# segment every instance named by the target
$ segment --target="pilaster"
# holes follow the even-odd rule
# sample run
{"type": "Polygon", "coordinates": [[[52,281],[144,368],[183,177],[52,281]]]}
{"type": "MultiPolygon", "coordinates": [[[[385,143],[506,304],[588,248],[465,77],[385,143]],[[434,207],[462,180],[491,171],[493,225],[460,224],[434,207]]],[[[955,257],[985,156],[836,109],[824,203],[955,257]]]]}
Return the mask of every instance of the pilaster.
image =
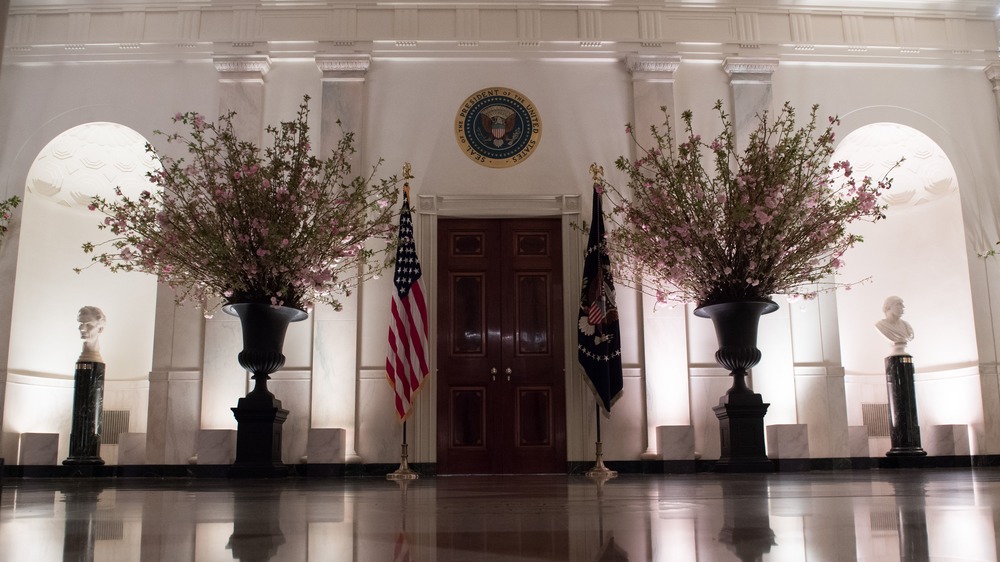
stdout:
{"type": "MultiPolygon", "coordinates": [[[[358,403],[360,371],[359,306],[363,286],[349,296],[338,297],[344,307],[338,313],[328,306],[317,307],[315,314],[316,336],[313,341],[314,360],[312,382],[312,405],[313,427],[345,429],[345,457],[347,462],[359,462],[358,443],[360,436],[360,411],[358,403]]],[[[366,104],[365,77],[372,58],[364,54],[323,54],[315,56],[316,63],[322,74],[322,95],[318,110],[321,116],[319,155],[325,157],[335,150],[344,132],[353,133],[356,152],[352,161],[354,173],[361,172],[363,165],[364,113],[366,104]]]]}
{"type": "Polygon", "coordinates": [[[637,138],[642,145],[648,147],[654,141],[648,131],[650,125],[661,126],[667,116],[672,123],[674,119],[674,75],[680,65],[680,56],[646,55],[629,55],[624,62],[632,76],[633,122],[637,138]]]}
{"type": "Polygon", "coordinates": [[[729,75],[732,95],[732,119],[736,129],[737,146],[742,149],[742,145],[755,124],[757,114],[772,109],[772,76],[778,67],[778,59],[768,58],[727,57],[724,62],[724,70],[729,75]]]}
{"type": "Polygon", "coordinates": [[[219,73],[220,97],[220,113],[236,112],[233,122],[235,130],[241,139],[254,141],[259,143],[263,133],[264,79],[270,68],[270,58],[266,55],[216,55],[213,60],[216,69],[219,73]]]}
{"type": "MultiPolygon", "coordinates": [[[[641,352],[643,387],[645,398],[645,456],[656,456],[656,427],[661,426],[691,425],[689,400],[688,359],[686,340],[687,320],[684,307],[667,307],[644,295],[636,304],[640,307],[636,316],[641,324],[643,343],[641,352]]],[[[675,110],[674,91],[675,73],[680,65],[680,56],[631,55],[624,61],[632,76],[633,124],[636,137],[641,146],[651,148],[655,142],[650,131],[650,124],[662,128],[665,119],[669,119],[673,127],[675,110]]]]}
{"type": "Polygon", "coordinates": [[[321,151],[326,153],[335,148],[342,131],[355,133],[356,162],[364,162],[361,152],[366,104],[365,78],[371,63],[371,56],[366,54],[320,54],[315,57],[316,63],[322,74],[322,92],[321,151]]]}
{"type": "Polygon", "coordinates": [[[1000,126],[1000,63],[995,62],[990,64],[985,68],[985,72],[991,84],[997,109],[998,126],[1000,126]]]}

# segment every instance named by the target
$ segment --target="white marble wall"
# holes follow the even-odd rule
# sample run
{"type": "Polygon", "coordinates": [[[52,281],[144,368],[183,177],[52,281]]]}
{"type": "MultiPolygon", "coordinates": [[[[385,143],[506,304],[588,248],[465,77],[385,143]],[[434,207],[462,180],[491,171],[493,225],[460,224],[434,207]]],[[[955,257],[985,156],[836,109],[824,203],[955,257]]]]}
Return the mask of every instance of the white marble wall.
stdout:
{"type": "Polygon", "coordinates": [[[117,458],[118,464],[127,465],[141,465],[146,463],[146,447],[147,437],[145,433],[136,433],[131,432],[119,435],[119,443],[117,449],[117,458]]]}
{"type": "Polygon", "coordinates": [[[345,462],[346,457],[345,453],[346,431],[341,428],[312,428],[308,430],[307,462],[311,464],[340,464],[345,462]]]}
{"type": "Polygon", "coordinates": [[[289,414],[283,425],[282,446],[281,459],[287,464],[296,464],[300,462],[302,457],[306,455],[309,430],[312,425],[310,410],[310,396],[311,384],[309,371],[285,369],[271,375],[268,387],[282,403],[282,408],[288,410],[289,414]]]}
{"type": "Polygon", "coordinates": [[[236,442],[237,434],[235,430],[223,429],[203,429],[198,432],[197,441],[197,464],[204,465],[223,465],[230,464],[236,459],[236,442]]]}
{"type": "Polygon", "coordinates": [[[692,426],[658,426],[656,430],[657,449],[661,460],[693,460],[695,456],[694,432],[692,426]]]}
{"type": "Polygon", "coordinates": [[[955,424],[953,425],[931,425],[926,435],[922,435],[922,445],[929,455],[942,456],[967,456],[971,452],[968,426],[963,424],[955,424]]]}
{"type": "Polygon", "coordinates": [[[19,447],[17,459],[17,464],[26,465],[58,465],[59,434],[53,433],[21,433],[19,440],[19,447]]]}
{"type": "Polygon", "coordinates": [[[775,424],[766,426],[765,431],[766,437],[767,457],[774,459],[801,459],[810,458],[810,445],[808,437],[808,427],[804,424],[775,424]]]}
{"type": "Polygon", "coordinates": [[[73,380],[69,378],[50,378],[9,372],[7,379],[6,406],[5,411],[3,448],[2,455],[12,465],[18,457],[19,435],[23,433],[55,433],[60,435],[58,458],[65,459],[69,453],[69,435],[71,424],[73,396],[73,380]]]}
{"type": "Polygon", "coordinates": [[[202,376],[200,372],[185,371],[175,372],[154,371],[150,375],[149,403],[150,420],[148,424],[146,451],[148,464],[186,464],[191,457],[197,453],[197,436],[200,429],[201,391],[202,376]]]}
{"type": "MultiPolygon", "coordinates": [[[[590,195],[589,162],[603,162],[612,182],[624,179],[609,163],[630,150],[623,123],[661,117],[658,105],[696,109],[696,124],[712,129],[711,100],[723,99],[744,128],[754,111],[776,100],[792,99],[800,109],[816,101],[845,116],[845,129],[872,120],[903,121],[931,135],[953,161],[959,181],[972,302],[985,302],[1000,289],[1000,265],[974,257],[998,236],[994,217],[1000,206],[1000,170],[994,158],[1000,144],[995,97],[976,57],[996,47],[992,22],[969,21],[968,42],[988,46],[940,69],[906,66],[861,68],[833,55],[818,66],[805,54],[782,52],[779,63],[722,55],[754,53],[732,43],[702,57],[663,51],[631,76],[623,52],[572,60],[525,56],[521,46],[497,61],[441,57],[381,56],[383,46],[361,43],[349,49],[379,51],[360,83],[354,75],[341,83],[326,74],[348,57],[279,53],[230,60],[176,49],[180,61],[149,65],[142,50],[133,59],[101,65],[65,64],[68,54],[47,49],[59,26],[24,32],[20,15],[16,40],[32,49],[6,56],[0,91],[0,126],[11,140],[0,149],[0,169],[9,170],[1,188],[20,195],[31,159],[59,132],[91,119],[123,122],[148,137],[176,111],[234,108],[249,119],[238,126],[260,136],[264,116],[288,116],[287,102],[320,91],[319,145],[325,145],[332,116],[350,116],[364,134],[359,147],[367,160],[383,155],[394,173],[404,160],[414,163],[414,193],[483,200],[498,194],[590,195]],[[480,169],[456,149],[452,122],[459,102],[471,91],[500,81],[527,93],[542,112],[545,136],[537,151],[525,163],[503,171],[480,169]],[[44,55],[52,64],[29,65],[26,58],[44,55]],[[947,101],[962,99],[960,111],[947,101]]],[[[291,461],[305,452],[308,427],[345,428],[348,456],[364,462],[395,462],[400,438],[381,368],[388,284],[384,280],[367,285],[343,318],[322,310],[288,336],[289,374],[276,377],[276,392],[307,425],[290,420],[286,454],[291,461]]],[[[708,460],[718,455],[718,424],[711,410],[731,381],[714,363],[715,340],[709,323],[681,307],[663,310],[638,302],[631,329],[638,339],[623,398],[606,427],[623,438],[612,449],[621,460],[634,460],[655,451],[655,428],[660,425],[691,425],[697,450],[708,460]]],[[[168,290],[158,291],[152,370],[148,390],[147,456],[150,463],[184,463],[195,451],[200,429],[236,428],[230,409],[246,389],[246,376],[234,361],[240,347],[237,321],[220,315],[206,322],[197,311],[174,307],[168,290]]],[[[821,301],[818,309],[789,304],[762,324],[764,361],[756,370],[754,386],[773,407],[764,422],[808,424],[813,457],[846,456],[848,425],[860,425],[860,401],[884,401],[884,381],[843,375],[834,312],[821,301]]],[[[939,368],[918,382],[918,393],[935,394],[947,387],[981,419],[960,419],[923,401],[919,408],[938,425],[970,424],[973,452],[1000,452],[1000,385],[996,371],[1000,313],[974,307],[977,358],[962,358],[961,373],[939,368]]],[[[16,433],[51,431],[21,398],[66,405],[69,387],[46,379],[28,380],[6,368],[3,456],[15,459],[16,433]]],[[[588,460],[592,452],[592,402],[575,374],[567,374],[567,422],[571,460],[588,460]]],[[[434,380],[420,395],[411,425],[411,460],[433,463],[435,457],[434,380]]],[[[0,249],[0,276],[9,276],[18,235],[16,228],[0,249]]],[[[432,256],[433,232],[418,232],[420,256],[432,256]]],[[[579,262],[568,256],[564,282],[578,284],[579,262]]],[[[219,52],[267,51],[266,43],[238,47],[220,43],[219,52]]],[[[142,388],[122,392],[121,405],[142,401],[142,388]]],[[[0,315],[14,288],[0,283],[0,315]]],[[[0,329],[0,341],[11,335],[9,323],[0,329]]],[[[80,63],[96,50],[74,53],[80,63]]],[[[45,421],[68,426],[68,417],[45,421]]]]}

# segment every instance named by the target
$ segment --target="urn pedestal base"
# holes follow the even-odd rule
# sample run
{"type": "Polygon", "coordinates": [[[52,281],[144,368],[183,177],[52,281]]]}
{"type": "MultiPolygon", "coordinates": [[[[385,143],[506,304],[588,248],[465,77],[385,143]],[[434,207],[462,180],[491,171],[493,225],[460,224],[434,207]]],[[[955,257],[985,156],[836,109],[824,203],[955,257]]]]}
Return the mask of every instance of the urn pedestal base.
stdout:
{"type": "Polygon", "coordinates": [[[282,428],[289,412],[281,407],[281,402],[271,395],[256,391],[243,398],[239,399],[237,407],[231,408],[238,423],[236,457],[234,464],[230,467],[229,477],[263,478],[287,476],[291,469],[281,461],[282,428]]]}
{"type": "Polygon", "coordinates": [[[713,409],[720,425],[720,435],[721,453],[719,461],[715,465],[714,472],[774,472],[774,464],[766,455],[764,426],[763,419],[770,404],[763,403],[761,394],[747,393],[724,395],[713,409]]]}

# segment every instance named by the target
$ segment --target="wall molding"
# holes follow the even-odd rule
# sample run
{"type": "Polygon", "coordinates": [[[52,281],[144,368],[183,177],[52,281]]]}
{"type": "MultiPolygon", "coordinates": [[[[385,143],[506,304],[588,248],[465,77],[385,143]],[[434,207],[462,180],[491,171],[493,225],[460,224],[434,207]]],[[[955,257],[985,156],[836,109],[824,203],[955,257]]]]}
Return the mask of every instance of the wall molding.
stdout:
{"type": "Polygon", "coordinates": [[[484,56],[506,53],[592,57],[596,53],[618,56],[636,53],[719,59],[731,56],[762,56],[821,61],[849,52],[864,59],[929,64],[970,61],[990,62],[997,54],[995,10],[984,0],[943,3],[936,9],[911,8],[895,3],[874,3],[863,10],[846,10],[831,3],[806,10],[781,0],[770,0],[749,8],[663,4],[627,6],[551,3],[527,8],[513,4],[399,5],[360,3],[347,8],[316,4],[241,6],[213,6],[171,5],[112,7],[100,2],[73,5],[72,11],[48,6],[15,6],[10,8],[5,61],[15,63],[43,60],[92,61],[198,59],[221,55],[266,54],[275,59],[296,58],[338,50],[348,53],[367,51],[377,56],[439,56],[483,50],[484,56]]]}

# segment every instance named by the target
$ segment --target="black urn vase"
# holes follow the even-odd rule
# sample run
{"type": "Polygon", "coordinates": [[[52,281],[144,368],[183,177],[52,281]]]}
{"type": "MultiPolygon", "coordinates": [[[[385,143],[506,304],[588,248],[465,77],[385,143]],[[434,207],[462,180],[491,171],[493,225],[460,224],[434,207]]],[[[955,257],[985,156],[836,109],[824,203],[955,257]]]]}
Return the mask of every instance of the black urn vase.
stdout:
{"type": "Polygon", "coordinates": [[[269,375],[284,366],[283,344],[289,323],[304,320],[308,314],[300,309],[257,303],[236,303],[223,306],[224,312],[240,317],[243,337],[243,349],[238,356],[239,364],[252,374],[255,386],[232,410],[238,422],[236,459],[229,475],[256,477],[279,476],[288,472],[281,460],[282,426],[289,412],[281,407],[281,402],[266,388],[269,375]]]}
{"type": "Polygon", "coordinates": [[[756,347],[759,321],[762,315],[777,310],[778,305],[771,301],[741,301],[702,306],[695,310],[695,315],[711,319],[715,328],[719,347],[715,355],[717,362],[731,372],[732,384],[713,409],[720,424],[721,456],[714,469],[720,472],[773,472],[773,465],[766,456],[763,419],[769,405],[746,384],[747,371],[758,363],[762,357],[761,351],[756,347]]]}

